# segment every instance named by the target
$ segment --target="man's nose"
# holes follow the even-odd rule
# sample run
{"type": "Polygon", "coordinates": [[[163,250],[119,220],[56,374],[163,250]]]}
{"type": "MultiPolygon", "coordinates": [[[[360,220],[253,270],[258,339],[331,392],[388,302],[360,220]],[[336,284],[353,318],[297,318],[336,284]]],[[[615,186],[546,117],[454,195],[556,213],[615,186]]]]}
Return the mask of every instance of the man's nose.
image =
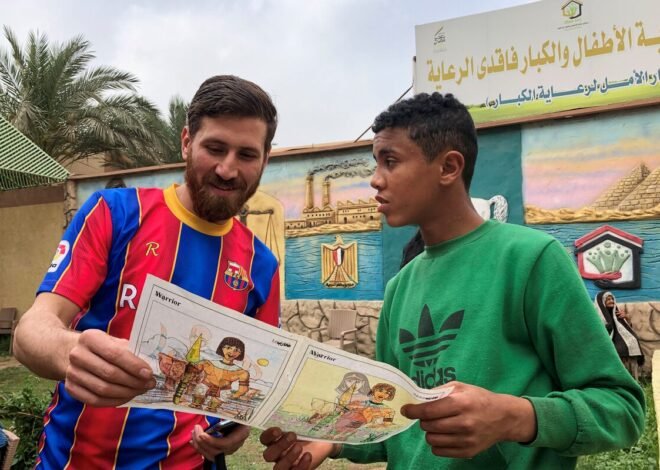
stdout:
{"type": "Polygon", "coordinates": [[[225,180],[230,180],[236,178],[238,175],[238,160],[236,154],[230,151],[225,157],[218,161],[215,167],[215,171],[216,175],[225,180]]]}
{"type": "Polygon", "coordinates": [[[379,168],[376,168],[373,175],[372,176],[370,182],[371,187],[378,190],[382,188],[383,184],[383,180],[378,169],[379,168]]]}

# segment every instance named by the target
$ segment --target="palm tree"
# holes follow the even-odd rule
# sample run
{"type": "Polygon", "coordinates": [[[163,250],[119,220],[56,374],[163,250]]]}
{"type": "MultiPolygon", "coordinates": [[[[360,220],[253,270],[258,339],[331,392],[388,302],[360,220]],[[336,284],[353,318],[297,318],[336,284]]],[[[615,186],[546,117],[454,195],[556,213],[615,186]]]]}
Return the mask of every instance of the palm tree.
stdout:
{"type": "Polygon", "coordinates": [[[164,132],[164,140],[166,149],[166,153],[161,158],[162,163],[172,163],[182,161],[181,150],[181,132],[187,121],[187,111],[190,104],[183,100],[180,96],[173,96],[169,102],[168,121],[162,121],[164,132]]]}
{"type": "Polygon", "coordinates": [[[104,154],[113,166],[130,167],[158,164],[167,151],[160,127],[156,123],[161,119],[155,105],[136,93],[137,78],[132,74],[106,66],[90,67],[90,62],[95,58],[89,42],[78,36],[62,44],[50,44],[46,35],[30,32],[25,47],[21,46],[11,29],[5,26],[4,33],[10,46],[9,51],[0,50],[0,113],[16,127],[50,155],[64,165],[98,154],[104,154]]]}

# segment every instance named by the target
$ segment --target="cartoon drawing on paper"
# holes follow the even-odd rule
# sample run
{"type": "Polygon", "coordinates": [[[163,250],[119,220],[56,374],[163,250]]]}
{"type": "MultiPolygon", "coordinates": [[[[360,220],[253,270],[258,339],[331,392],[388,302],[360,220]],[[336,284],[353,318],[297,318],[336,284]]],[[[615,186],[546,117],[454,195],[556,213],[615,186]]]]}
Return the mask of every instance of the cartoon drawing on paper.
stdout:
{"type": "MultiPolygon", "coordinates": [[[[163,322],[172,318],[161,311],[149,318],[159,318],[159,323],[146,327],[154,333],[145,335],[139,345],[139,354],[151,362],[157,382],[155,388],[135,400],[150,406],[163,405],[193,411],[230,416],[238,420],[247,421],[254,415],[270,392],[284,360],[284,353],[259,342],[243,338],[239,335],[203,324],[196,324],[184,327],[179,323],[172,322],[164,326],[163,322]],[[256,356],[257,360],[251,360],[249,354],[256,356]],[[168,336],[168,330],[176,333],[168,336]]],[[[170,309],[159,304],[157,310],[170,309]]]]}
{"type": "Polygon", "coordinates": [[[349,406],[353,403],[357,405],[362,404],[367,401],[370,390],[369,382],[367,376],[361,373],[352,371],[345,374],[339,386],[335,389],[337,396],[335,400],[331,401],[316,397],[312,399],[311,404],[312,414],[307,421],[315,426],[310,429],[313,431],[317,431],[323,428],[329,423],[334,422],[341,413],[349,411],[349,406]]]}
{"type": "Polygon", "coordinates": [[[395,413],[393,409],[383,403],[383,401],[392,401],[396,394],[396,389],[393,385],[386,383],[378,383],[372,387],[366,401],[359,402],[355,401],[350,402],[347,406],[347,411],[342,412],[334,424],[334,429],[326,438],[333,440],[344,440],[361,428],[375,429],[388,426],[393,424],[395,413]]]}
{"type": "Polygon", "coordinates": [[[360,373],[312,359],[307,359],[287,398],[265,424],[265,427],[276,426],[313,438],[341,442],[372,442],[393,431],[407,427],[410,421],[394,412],[411,398],[403,389],[397,396],[397,388],[393,385],[360,373]],[[323,388],[327,393],[317,393],[323,388]],[[377,382],[375,386],[370,386],[370,382],[377,382]],[[394,403],[385,405],[385,401],[394,403]],[[317,387],[310,387],[311,382],[317,387]],[[323,384],[322,388],[318,384],[323,384]]]}
{"type": "Polygon", "coordinates": [[[403,405],[439,399],[451,393],[451,387],[440,390],[427,390],[416,387],[413,381],[391,366],[344,352],[264,324],[256,320],[225,308],[152,276],[148,276],[129,339],[129,350],[149,363],[157,380],[154,388],[128,402],[124,406],[166,409],[222,417],[262,429],[275,426],[294,431],[302,438],[334,442],[359,443],[379,442],[410,427],[414,422],[395,412],[403,405]]]}

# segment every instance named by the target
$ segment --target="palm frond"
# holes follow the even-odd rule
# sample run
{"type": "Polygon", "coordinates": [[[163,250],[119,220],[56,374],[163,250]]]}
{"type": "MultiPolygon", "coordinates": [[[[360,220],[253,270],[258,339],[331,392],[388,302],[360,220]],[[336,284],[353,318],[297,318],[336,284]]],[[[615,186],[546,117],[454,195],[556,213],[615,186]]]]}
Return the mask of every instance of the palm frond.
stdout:
{"type": "Polygon", "coordinates": [[[24,46],[20,43],[11,29],[5,26],[3,31],[10,45],[9,51],[0,50],[0,112],[45,151],[65,164],[97,154],[104,154],[112,165],[123,167],[158,164],[173,158],[181,159],[178,140],[187,106],[180,98],[170,107],[169,123],[163,120],[154,104],[136,93],[139,81],[133,74],[107,66],[89,67],[95,56],[90,43],[81,36],[76,36],[61,44],[51,44],[45,34],[30,31],[24,46]]]}

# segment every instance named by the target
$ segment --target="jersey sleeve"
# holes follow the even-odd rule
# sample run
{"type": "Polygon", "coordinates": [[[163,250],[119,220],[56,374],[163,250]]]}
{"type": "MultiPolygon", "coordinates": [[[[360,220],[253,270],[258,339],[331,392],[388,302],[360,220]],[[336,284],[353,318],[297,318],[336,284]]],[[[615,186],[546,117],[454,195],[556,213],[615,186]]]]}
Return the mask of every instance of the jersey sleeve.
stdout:
{"type": "Polygon", "coordinates": [[[280,289],[279,270],[276,265],[273,276],[272,276],[270,288],[268,296],[265,301],[258,310],[256,314],[256,319],[276,327],[280,327],[280,289]]]}
{"type": "Polygon", "coordinates": [[[557,390],[543,397],[526,397],[533,405],[537,418],[537,435],[531,446],[552,448],[564,455],[572,456],[605,451],[630,446],[639,439],[644,426],[645,405],[643,391],[624,367],[590,299],[573,261],[558,242],[552,241],[541,253],[528,281],[525,294],[525,315],[531,339],[545,368],[553,379],[557,390]]]}
{"type": "Polygon", "coordinates": [[[37,293],[48,292],[59,294],[73,302],[82,309],[86,309],[90,301],[104,280],[107,272],[108,254],[111,246],[112,234],[112,220],[108,206],[101,194],[97,192],[90,197],[77,212],[64,234],[44,279],[38,289],[37,293]]]}

